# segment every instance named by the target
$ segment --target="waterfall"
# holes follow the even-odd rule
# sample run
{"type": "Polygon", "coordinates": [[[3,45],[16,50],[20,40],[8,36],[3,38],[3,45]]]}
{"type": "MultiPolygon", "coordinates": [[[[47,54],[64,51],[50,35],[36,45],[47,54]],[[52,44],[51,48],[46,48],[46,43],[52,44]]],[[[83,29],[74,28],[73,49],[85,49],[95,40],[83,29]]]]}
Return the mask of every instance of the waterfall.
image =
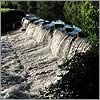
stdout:
{"type": "Polygon", "coordinates": [[[59,49],[59,47],[61,43],[61,42],[65,35],[60,32],[56,30],[55,30],[53,34],[51,45],[51,47],[50,47],[52,52],[54,55],[55,56],[56,56],[59,49]]]}
{"type": "MultiPolygon", "coordinates": [[[[26,38],[26,42],[27,40],[27,39],[31,39],[35,41],[37,43],[34,45],[38,45],[37,44],[46,42],[48,44],[51,51],[54,56],[56,57],[56,56],[60,58],[65,58],[65,57],[69,59],[74,56],[74,55],[76,51],[76,50],[80,52],[84,52],[88,50],[87,47],[88,49],[89,44],[88,44],[86,39],[78,38],[80,37],[69,36],[57,30],[54,30],[52,34],[50,31],[50,30],[43,29],[43,26],[41,25],[36,25],[32,23],[29,24],[29,26],[27,22],[28,27],[26,29],[24,38],[25,36],[26,38]]],[[[25,19],[22,25],[23,27],[25,23],[25,22],[25,19]]]]}
{"type": "MultiPolygon", "coordinates": [[[[51,84],[55,84],[61,79],[60,75],[64,74],[63,71],[57,66],[65,63],[65,58],[70,59],[74,56],[76,51],[85,53],[89,48],[90,47],[88,43],[86,38],[83,38],[66,35],[66,34],[61,32],[56,29],[54,29],[52,33],[50,29],[47,29],[49,30],[44,29],[42,25],[36,25],[33,23],[29,23],[29,21],[23,20],[22,23],[22,28],[26,28],[25,32],[20,30],[14,34],[7,36],[5,36],[1,37],[2,43],[4,46],[4,41],[10,45],[8,48],[8,46],[2,47],[1,52],[2,50],[2,69],[4,73],[8,72],[10,76],[11,74],[13,77],[16,73],[19,77],[19,78],[23,78],[24,77],[26,81],[26,83],[23,83],[23,81],[20,82],[27,85],[31,87],[30,88],[28,92],[26,88],[23,92],[22,90],[23,94],[25,92],[31,95],[38,94],[40,89],[45,90],[46,86],[48,88],[51,84]],[[23,69],[16,68],[20,65],[23,66],[23,69]],[[6,70],[7,65],[9,68],[6,70]],[[31,85],[28,84],[32,83],[31,84],[31,85]],[[12,45],[9,44],[11,43],[12,45]]],[[[14,87],[11,83],[11,87],[12,85],[15,89],[16,87],[16,85],[21,86],[19,83],[18,85],[16,81],[14,87]]],[[[7,89],[2,89],[3,93],[7,89]]],[[[10,86],[6,88],[9,90],[10,90],[10,86]]],[[[6,81],[5,78],[4,81],[6,81]]]]}
{"type": "Polygon", "coordinates": [[[31,23],[30,23],[27,28],[25,32],[25,36],[30,39],[30,37],[31,39],[35,30],[36,25],[35,25],[31,23]]]}
{"type": "Polygon", "coordinates": [[[66,59],[70,50],[71,43],[74,37],[68,36],[68,37],[64,39],[62,44],[61,45],[59,50],[59,54],[57,55],[60,55],[61,58],[65,58],[66,56],[66,59]]]}
{"type": "Polygon", "coordinates": [[[23,30],[24,28],[25,30],[28,26],[30,22],[30,21],[24,18],[23,18],[21,22],[23,30]]]}

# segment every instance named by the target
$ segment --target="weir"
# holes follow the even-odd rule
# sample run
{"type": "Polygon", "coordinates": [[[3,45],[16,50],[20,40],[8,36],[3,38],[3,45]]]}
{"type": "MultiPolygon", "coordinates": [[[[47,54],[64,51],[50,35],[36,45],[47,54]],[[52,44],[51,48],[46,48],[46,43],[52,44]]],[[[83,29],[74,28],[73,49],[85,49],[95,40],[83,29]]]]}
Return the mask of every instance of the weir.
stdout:
{"type": "MultiPolygon", "coordinates": [[[[4,45],[10,44],[8,45],[10,46],[3,46],[1,47],[1,51],[4,52],[1,56],[2,56],[2,64],[1,62],[2,68],[2,80],[6,81],[6,83],[10,83],[10,86],[9,84],[5,85],[2,81],[2,90],[1,94],[3,97],[4,98],[9,98],[10,94],[11,94],[15,93],[13,91],[21,92],[22,93],[29,96],[26,98],[32,98],[32,96],[41,94],[40,93],[40,90],[45,91],[47,91],[45,89],[50,87],[50,85],[55,84],[61,79],[60,75],[65,73],[63,73],[63,72],[58,66],[65,63],[64,60],[65,58],[70,59],[75,55],[76,50],[79,52],[87,52],[85,51],[89,50],[89,44],[87,43],[87,39],[78,37],[70,36],[67,35],[61,32],[56,29],[52,32],[48,29],[47,31],[45,28],[44,30],[42,25],[36,25],[25,20],[24,19],[22,26],[22,27],[26,28],[26,31],[21,32],[21,27],[18,31],[16,35],[16,33],[8,36],[3,36],[1,37],[2,45],[4,42],[8,43],[4,45]],[[9,79],[11,75],[15,76],[16,77],[14,78],[19,77],[20,82],[19,80],[18,82],[13,80],[12,81],[9,79]],[[28,86],[30,87],[26,88],[23,90],[19,89],[24,85],[24,86],[28,86]],[[8,80],[5,79],[6,75],[7,73],[8,75],[8,80]],[[19,85],[18,83],[19,81],[19,85]]],[[[66,74],[68,72],[67,70],[66,74]]]]}

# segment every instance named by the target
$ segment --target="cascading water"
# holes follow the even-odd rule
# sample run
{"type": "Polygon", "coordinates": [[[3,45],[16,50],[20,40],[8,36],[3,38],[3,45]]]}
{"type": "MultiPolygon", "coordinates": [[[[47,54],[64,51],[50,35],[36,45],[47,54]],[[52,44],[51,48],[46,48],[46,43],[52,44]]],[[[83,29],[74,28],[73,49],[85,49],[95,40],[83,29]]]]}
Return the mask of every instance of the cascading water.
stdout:
{"type": "Polygon", "coordinates": [[[67,57],[70,49],[71,44],[70,44],[72,41],[74,37],[68,36],[66,36],[68,37],[64,39],[62,44],[61,45],[59,49],[59,51],[58,56],[59,54],[61,58],[63,58],[67,57]]]}
{"type": "MultiPolygon", "coordinates": [[[[25,32],[19,32],[19,33],[7,36],[1,37],[2,43],[4,42],[2,41],[6,41],[10,46],[7,47],[3,46],[2,47],[1,51],[2,51],[2,70],[6,70],[3,73],[4,75],[8,73],[8,78],[12,75],[16,77],[19,77],[20,82],[15,82],[17,81],[11,82],[11,80],[7,80],[8,83],[10,83],[10,87],[5,85],[2,82],[2,92],[3,98],[10,98],[10,95],[7,94],[14,94],[13,90],[14,91],[15,91],[23,93],[26,97],[27,98],[33,98],[30,96],[39,95],[39,93],[40,89],[45,90],[45,88],[50,88],[48,87],[52,84],[56,84],[59,79],[60,81],[61,77],[59,75],[63,74],[62,70],[58,67],[59,63],[59,61],[61,61],[65,58],[71,59],[74,55],[76,50],[79,52],[86,52],[89,48],[89,44],[88,44],[86,39],[83,39],[79,37],[74,37],[66,35],[63,33],[57,30],[55,30],[52,32],[50,32],[50,30],[43,29],[42,25],[36,25],[32,23],[29,24],[28,21],[26,24],[25,20],[26,21],[25,19],[22,26],[27,29],[26,30],[25,32]],[[28,87],[23,90],[19,89],[23,87],[23,85],[28,87]],[[5,53],[3,53],[4,52],[8,49],[6,48],[10,49],[5,53]],[[12,45],[9,44],[10,42],[12,45]],[[25,27],[28,26],[27,28],[25,27]]],[[[63,63],[65,63],[64,60],[63,63]]],[[[3,76],[2,79],[4,79],[3,76]]]]}
{"type": "Polygon", "coordinates": [[[31,23],[30,23],[27,28],[25,32],[25,36],[28,38],[32,38],[33,34],[35,30],[36,25],[35,25],[31,23]]]}
{"type": "Polygon", "coordinates": [[[55,57],[56,55],[57,57],[57,51],[58,53],[59,46],[61,43],[61,42],[65,35],[60,32],[59,33],[56,29],[56,31],[54,31],[52,39],[51,46],[50,45],[51,50],[55,57]]]}

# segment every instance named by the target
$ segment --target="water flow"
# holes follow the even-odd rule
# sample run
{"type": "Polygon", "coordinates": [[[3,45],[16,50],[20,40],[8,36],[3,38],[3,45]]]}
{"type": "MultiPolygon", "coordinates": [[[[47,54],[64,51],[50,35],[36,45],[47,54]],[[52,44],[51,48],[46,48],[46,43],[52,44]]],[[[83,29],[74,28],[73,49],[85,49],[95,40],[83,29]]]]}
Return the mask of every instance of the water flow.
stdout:
{"type": "Polygon", "coordinates": [[[86,43],[87,41],[88,40],[77,37],[65,35],[65,34],[57,30],[54,30],[53,33],[50,33],[50,30],[46,30],[42,28],[42,25],[37,25],[30,23],[27,28],[25,34],[26,40],[30,39],[35,40],[36,44],[35,45],[42,43],[45,43],[45,41],[47,45],[48,44],[50,49],[51,49],[52,54],[56,57],[57,55],[60,58],[65,58],[63,57],[72,58],[70,57],[74,56],[76,50],[81,51],[79,52],[84,52],[88,49],[85,48],[88,48],[89,45],[86,43]]]}
{"type": "Polygon", "coordinates": [[[59,47],[62,42],[61,42],[65,36],[65,35],[60,32],[56,30],[55,30],[53,34],[51,45],[51,48],[50,46],[52,53],[55,55],[53,56],[57,56],[57,53],[59,49],[59,47]]]}
{"type": "MultiPolygon", "coordinates": [[[[20,91],[23,93],[34,95],[35,93],[38,94],[40,89],[45,90],[45,86],[46,87],[48,88],[50,85],[55,84],[62,78],[59,76],[63,74],[62,70],[58,67],[59,64],[63,64],[65,60],[63,59],[67,58],[69,59],[75,55],[75,51],[77,50],[80,52],[87,52],[85,51],[89,49],[89,44],[88,44],[86,39],[81,39],[83,38],[69,36],[62,33],[57,30],[55,30],[52,32],[49,31],[51,30],[47,30],[43,29],[41,25],[37,25],[33,24],[30,23],[27,28],[25,32],[17,34],[12,35],[10,36],[2,37],[2,41],[6,41],[9,44],[8,42],[12,42],[10,43],[14,44],[7,48],[2,46],[2,72],[6,74],[6,72],[12,75],[13,76],[15,76],[16,73],[20,78],[16,80],[20,80],[20,81],[19,85],[17,81],[13,81],[15,85],[11,84],[10,86],[8,83],[10,82],[13,83],[10,81],[5,80],[7,79],[2,79],[6,82],[3,84],[2,82],[2,85],[3,87],[7,86],[5,90],[4,88],[2,90],[3,94],[6,90],[7,92],[6,94],[5,92],[4,98],[7,98],[8,94],[13,93],[13,90],[9,87],[13,86],[14,89],[18,89],[19,93],[20,91]],[[22,90],[17,87],[16,86],[16,85],[21,87],[22,84],[29,86],[30,86],[29,90],[26,88],[22,90]],[[26,79],[24,81],[19,79],[24,79],[22,78],[26,79]],[[12,47],[13,50],[10,50],[10,47],[12,47]],[[13,56],[14,60],[11,61],[11,60],[13,56]],[[14,54],[11,56],[12,52],[14,54]],[[8,65],[8,69],[6,68],[8,65]],[[7,84],[6,86],[5,83],[7,83],[7,84]]],[[[15,78],[12,79],[16,79],[16,76],[15,78]]]]}

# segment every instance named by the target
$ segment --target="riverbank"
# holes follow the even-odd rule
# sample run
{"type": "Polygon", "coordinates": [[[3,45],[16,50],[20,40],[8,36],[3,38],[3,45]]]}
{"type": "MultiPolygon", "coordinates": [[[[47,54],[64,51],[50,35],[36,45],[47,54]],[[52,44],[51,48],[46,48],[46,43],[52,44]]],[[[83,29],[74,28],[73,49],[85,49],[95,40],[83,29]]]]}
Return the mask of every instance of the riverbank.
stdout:
{"type": "Polygon", "coordinates": [[[0,8],[1,14],[1,26],[2,24],[1,29],[1,35],[7,34],[5,33],[16,29],[21,26],[21,22],[22,18],[26,15],[25,14],[23,11],[19,10],[6,8],[2,8],[1,10],[0,8]]]}

